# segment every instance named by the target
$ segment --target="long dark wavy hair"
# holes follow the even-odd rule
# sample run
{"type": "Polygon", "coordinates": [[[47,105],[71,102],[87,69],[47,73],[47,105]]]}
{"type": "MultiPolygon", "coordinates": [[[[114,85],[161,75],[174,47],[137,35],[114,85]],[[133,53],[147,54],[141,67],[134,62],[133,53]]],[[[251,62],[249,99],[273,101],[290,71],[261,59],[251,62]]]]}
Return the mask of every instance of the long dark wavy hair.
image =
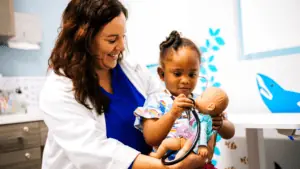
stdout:
{"type": "Polygon", "coordinates": [[[96,34],[108,23],[116,17],[123,13],[127,19],[128,15],[127,9],[117,0],[71,0],[65,9],[62,16],[61,28],[53,50],[48,61],[49,69],[53,69],[56,74],[70,78],[73,83],[73,88],[76,101],[80,103],[89,109],[92,109],[87,102],[88,99],[99,114],[102,114],[108,107],[110,101],[109,98],[102,93],[99,87],[99,78],[96,73],[96,67],[98,66],[97,57],[91,53],[91,47],[96,34]]]}

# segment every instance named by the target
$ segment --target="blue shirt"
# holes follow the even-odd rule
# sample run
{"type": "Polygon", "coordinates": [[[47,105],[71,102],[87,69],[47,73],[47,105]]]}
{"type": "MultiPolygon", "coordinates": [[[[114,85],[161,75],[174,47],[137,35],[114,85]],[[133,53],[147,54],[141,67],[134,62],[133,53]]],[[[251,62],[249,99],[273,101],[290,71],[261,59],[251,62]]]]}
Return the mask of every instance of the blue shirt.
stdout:
{"type": "Polygon", "coordinates": [[[136,108],[144,105],[145,99],[143,96],[135,87],[130,81],[122,70],[119,64],[112,70],[112,84],[113,94],[106,92],[101,86],[100,88],[103,93],[110,98],[110,104],[107,112],[105,112],[106,127],[107,133],[107,138],[113,138],[139,151],[143,154],[149,154],[152,150],[151,146],[147,145],[145,141],[142,133],[134,127],[135,117],[133,113],[136,108]]]}

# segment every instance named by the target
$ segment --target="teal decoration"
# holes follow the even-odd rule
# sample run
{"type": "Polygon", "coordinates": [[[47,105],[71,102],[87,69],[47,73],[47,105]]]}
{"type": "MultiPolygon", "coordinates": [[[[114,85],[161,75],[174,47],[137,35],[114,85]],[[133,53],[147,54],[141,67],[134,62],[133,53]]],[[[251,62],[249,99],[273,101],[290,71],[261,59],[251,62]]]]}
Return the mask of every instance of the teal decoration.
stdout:
{"type": "Polygon", "coordinates": [[[206,69],[202,67],[200,68],[200,72],[202,75],[206,75],[207,73],[206,74],[206,69]]]}
{"type": "Polygon", "coordinates": [[[212,62],[214,59],[214,55],[211,55],[209,58],[208,62],[212,62]]]}
{"type": "Polygon", "coordinates": [[[217,51],[220,49],[218,46],[214,46],[213,45],[212,50],[217,51]]]}
{"type": "MultiPolygon", "coordinates": [[[[205,76],[211,86],[220,87],[221,85],[214,76],[214,73],[218,72],[218,69],[214,62],[216,58],[217,54],[225,44],[226,44],[224,39],[221,35],[221,29],[217,28],[218,29],[210,28],[208,30],[209,34],[209,38],[206,38],[203,45],[202,44],[199,48],[202,54],[201,58],[201,62],[200,75],[205,76]]],[[[198,80],[200,81],[199,85],[201,90],[205,90],[207,82],[202,79],[198,80]]]]}
{"type": "Polygon", "coordinates": [[[217,164],[217,161],[214,159],[211,161],[214,166],[218,165],[217,164]]]}
{"type": "Polygon", "coordinates": [[[200,80],[202,83],[206,83],[208,81],[204,78],[200,78],[200,80]]]}
{"type": "Polygon", "coordinates": [[[209,64],[208,67],[209,68],[211,72],[217,72],[217,69],[215,65],[209,64]]]}
{"type": "Polygon", "coordinates": [[[216,87],[220,87],[222,85],[218,82],[215,83],[211,86],[216,87]]]}
{"type": "Polygon", "coordinates": [[[214,155],[216,155],[220,156],[221,153],[219,147],[215,147],[214,150],[214,155]]]}
{"type": "Polygon", "coordinates": [[[206,47],[209,48],[210,46],[210,42],[207,38],[206,43],[206,47]]]}
{"type": "Polygon", "coordinates": [[[215,40],[218,45],[224,45],[225,43],[223,39],[224,38],[218,37],[216,37],[215,40]]]}
{"type": "MultiPolygon", "coordinates": [[[[202,52],[201,64],[200,73],[201,76],[205,76],[209,82],[209,85],[216,87],[221,87],[221,84],[215,76],[215,73],[219,71],[215,63],[216,58],[218,53],[225,44],[226,44],[224,39],[222,38],[221,33],[221,29],[217,28],[218,29],[209,28],[208,33],[209,31],[209,38],[205,39],[204,46],[203,44],[200,48],[201,53],[202,52]]],[[[216,143],[217,143],[214,150],[214,157],[212,160],[212,164],[217,167],[218,161],[214,158],[217,156],[221,156],[221,151],[218,145],[218,142],[220,142],[222,138],[219,134],[217,134],[216,143]]],[[[207,82],[206,80],[202,80],[205,78],[200,78],[200,85],[199,86],[202,91],[205,90],[207,82]]]]}
{"type": "Polygon", "coordinates": [[[218,133],[217,135],[216,142],[217,142],[221,141],[221,137],[218,133]]]}
{"type": "Polygon", "coordinates": [[[205,53],[207,52],[207,48],[202,46],[201,48],[200,46],[200,52],[205,53]]]}
{"type": "Polygon", "coordinates": [[[210,36],[216,36],[220,33],[220,29],[216,29],[215,31],[211,28],[209,28],[209,32],[210,36]]]}
{"type": "Polygon", "coordinates": [[[157,69],[159,65],[160,64],[148,64],[150,65],[146,65],[146,66],[149,70],[151,73],[152,74],[155,76],[157,75],[157,69]]]}

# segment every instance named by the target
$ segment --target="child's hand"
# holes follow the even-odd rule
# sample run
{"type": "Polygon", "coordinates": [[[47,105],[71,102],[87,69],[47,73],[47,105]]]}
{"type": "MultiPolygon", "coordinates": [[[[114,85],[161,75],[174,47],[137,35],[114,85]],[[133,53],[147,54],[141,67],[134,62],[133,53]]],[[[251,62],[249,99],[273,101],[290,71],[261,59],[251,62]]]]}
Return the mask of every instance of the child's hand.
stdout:
{"type": "Polygon", "coordinates": [[[193,101],[188,98],[183,94],[181,94],[177,96],[174,100],[172,107],[170,111],[174,117],[179,118],[184,110],[189,109],[193,107],[194,107],[193,101]]]}
{"type": "Polygon", "coordinates": [[[208,148],[206,147],[200,146],[198,150],[198,154],[202,157],[205,158],[207,158],[208,154],[208,148]]]}
{"type": "Polygon", "coordinates": [[[212,129],[217,131],[221,129],[219,128],[221,128],[223,124],[223,120],[227,119],[226,118],[226,114],[224,111],[223,113],[216,116],[214,116],[212,117],[213,125],[212,123],[213,127],[214,128],[212,129]]]}

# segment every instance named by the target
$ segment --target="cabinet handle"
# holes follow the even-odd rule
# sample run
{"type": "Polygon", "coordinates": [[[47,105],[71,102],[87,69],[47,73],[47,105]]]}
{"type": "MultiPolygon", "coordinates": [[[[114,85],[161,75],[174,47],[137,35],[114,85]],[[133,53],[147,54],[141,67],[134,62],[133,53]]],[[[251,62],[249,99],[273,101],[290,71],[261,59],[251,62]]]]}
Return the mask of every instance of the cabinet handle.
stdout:
{"type": "Polygon", "coordinates": [[[23,131],[27,133],[28,131],[29,133],[29,127],[25,126],[23,129],[23,131]]]}
{"type": "Polygon", "coordinates": [[[25,153],[25,157],[28,159],[32,158],[31,157],[31,154],[29,153],[25,153]]]}

